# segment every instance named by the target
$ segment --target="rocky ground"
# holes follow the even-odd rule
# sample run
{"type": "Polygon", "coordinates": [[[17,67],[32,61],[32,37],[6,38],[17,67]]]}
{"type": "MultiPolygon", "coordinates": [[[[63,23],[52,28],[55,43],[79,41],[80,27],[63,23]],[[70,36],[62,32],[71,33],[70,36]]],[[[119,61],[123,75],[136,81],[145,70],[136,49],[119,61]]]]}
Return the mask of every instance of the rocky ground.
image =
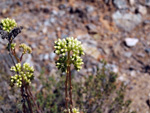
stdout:
{"type": "MultiPolygon", "coordinates": [[[[150,107],[147,103],[150,98],[150,56],[150,0],[68,0],[68,3],[64,0],[0,0],[0,19],[7,17],[14,18],[19,25],[24,27],[23,32],[15,39],[16,43],[24,42],[32,47],[33,51],[33,55],[26,55],[23,61],[29,62],[34,66],[36,70],[35,75],[38,76],[41,71],[43,67],[46,68],[46,74],[49,75],[55,73],[56,69],[54,60],[56,56],[53,52],[54,41],[60,38],[64,38],[68,36],[72,36],[82,41],[84,49],[86,54],[83,58],[85,63],[82,70],[78,73],[73,73],[79,76],[96,73],[96,67],[100,65],[100,60],[104,58],[108,63],[108,67],[112,69],[113,71],[119,74],[118,81],[122,81],[127,85],[126,98],[132,100],[131,109],[137,111],[137,113],[150,113],[150,107]]],[[[0,48],[1,52],[0,57],[1,67],[5,67],[4,69],[8,74],[12,74],[9,71],[9,66],[5,64],[6,61],[10,65],[9,58],[5,49],[5,45],[7,41],[0,39],[0,48]]],[[[0,94],[4,95],[10,88],[7,82],[2,80],[2,76],[0,85],[2,88],[0,94]]],[[[14,99],[15,97],[9,96],[10,99],[14,99]]],[[[3,105],[0,107],[3,108],[7,106],[3,105]]],[[[2,96],[0,96],[0,100],[2,100],[2,96]]]]}

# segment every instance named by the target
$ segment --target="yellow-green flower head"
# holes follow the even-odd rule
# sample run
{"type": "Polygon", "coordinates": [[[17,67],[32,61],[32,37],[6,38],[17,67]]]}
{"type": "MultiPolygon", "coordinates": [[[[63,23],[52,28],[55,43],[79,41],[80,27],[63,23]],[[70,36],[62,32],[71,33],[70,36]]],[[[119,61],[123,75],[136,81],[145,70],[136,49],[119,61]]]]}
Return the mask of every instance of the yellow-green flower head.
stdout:
{"type": "Polygon", "coordinates": [[[18,73],[13,76],[11,76],[11,85],[15,85],[15,84],[19,87],[23,86],[22,85],[22,81],[24,81],[25,84],[30,84],[31,83],[31,79],[32,81],[34,77],[33,73],[34,75],[34,69],[32,65],[31,67],[29,63],[24,63],[21,67],[21,64],[19,63],[15,65],[17,66],[15,67],[16,66],[12,66],[10,70],[15,72],[18,73]],[[17,67],[17,71],[16,69],[17,67]]]}
{"type": "MultiPolygon", "coordinates": [[[[74,108],[72,110],[73,113],[80,113],[79,110],[80,109],[74,108]]],[[[70,109],[69,108],[69,113],[71,113],[70,109]]],[[[66,110],[64,110],[65,113],[68,111],[66,110]]]]}
{"type": "Polygon", "coordinates": [[[23,43],[19,45],[20,46],[18,47],[23,49],[23,54],[29,53],[30,55],[32,53],[32,49],[28,46],[25,44],[23,43]]]}
{"type": "Polygon", "coordinates": [[[17,24],[15,20],[13,19],[5,18],[7,19],[2,19],[1,22],[3,29],[4,30],[8,32],[9,32],[15,27],[17,27],[17,24]]]}
{"type": "Polygon", "coordinates": [[[15,49],[16,43],[11,43],[11,48],[14,49],[15,49]]]}
{"type": "Polygon", "coordinates": [[[62,70],[63,72],[66,71],[67,65],[66,67],[67,61],[67,52],[73,53],[71,55],[70,53],[70,58],[71,60],[70,64],[72,63],[74,65],[75,69],[79,71],[81,69],[81,65],[83,64],[81,57],[81,55],[84,55],[83,48],[81,44],[81,42],[76,39],[75,39],[72,37],[68,37],[65,39],[58,39],[58,41],[55,41],[55,47],[54,45],[55,50],[54,52],[58,55],[60,55],[59,59],[56,62],[56,66],[57,68],[62,70]]]}

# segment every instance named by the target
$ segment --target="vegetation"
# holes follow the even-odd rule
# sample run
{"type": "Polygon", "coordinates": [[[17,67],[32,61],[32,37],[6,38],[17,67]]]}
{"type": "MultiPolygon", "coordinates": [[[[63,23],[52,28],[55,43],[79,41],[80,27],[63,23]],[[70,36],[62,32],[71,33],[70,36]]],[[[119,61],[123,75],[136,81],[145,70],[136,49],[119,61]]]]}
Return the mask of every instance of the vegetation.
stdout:
{"type": "MultiPolygon", "coordinates": [[[[80,110],[80,113],[105,113],[103,112],[112,113],[132,113],[130,110],[130,105],[131,101],[130,100],[124,101],[124,95],[125,89],[126,87],[122,84],[116,84],[116,81],[117,75],[106,68],[106,62],[102,62],[103,66],[100,70],[98,67],[96,76],[90,74],[87,78],[83,76],[83,80],[82,80],[78,82],[73,81],[72,83],[73,89],[73,100],[74,106],[80,110]]],[[[45,79],[41,72],[40,80],[43,85],[43,89],[37,94],[38,101],[45,112],[54,113],[59,113],[59,111],[63,111],[65,106],[65,102],[63,98],[64,94],[65,87],[61,84],[64,84],[65,80],[65,76],[57,76],[57,77],[53,75],[48,77],[48,79],[45,79]]]]}
{"type": "Polygon", "coordinates": [[[117,84],[116,82],[117,74],[113,73],[106,67],[107,63],[104,61],[100,62],[103,64],[102,68],[97,67],[97,73],[94,77],[94,75],[83,76],[81,80],[77,82],[71,80],[75,77],[71,74],[71,65],[73,65],[75,70],[79,71],[83,63],[80,55],[84,55],[83,49],[81,44],[82,43],[72,37],[61,40],[56,41],[54,46],[56,55],[59,55],[59,59],[56,62],[56,67],[61,70],[62,76],[50,75],[47,80],[44,77],[44,70],[39,78],[43,87],[36,95],[37,101],[32,94],[30,86],[32,81],[34,78],[34,68],[28,63],[22,63],[22,57],[26,54],[31,54],[32,52],[31,48],[24,44],[20,44],[18,48],[21,48],[21,56],[18,57],[15,50],[17,46],[13,41],[14,38],[20,33],[21,33],[22,27],[18,27],[15,21],[7,18],[7,19],[2,20],[0,24],[2,39],[7,39],[8,41],[7,49],[11,58],[13,62],[14,66],[9,69],[15,73],[10,77],[11,81],[11,86],[17,86],[20,90],[22,101],[21,100],[22,106],[21,111],[24,113],[31,113],[35,112],[40,113],[44,112],[53,113],[58,113],[62,112],[67,113],[122,113],[131,113],[129,105],[130,105],[131,101],[129,100],[124,101],[124,94],[126,86],[122,84],[117,84]],[[62,75],[66,72],[66,76],[62,75]],[[69,89],[69,94],[68,92],[69,89]]]}

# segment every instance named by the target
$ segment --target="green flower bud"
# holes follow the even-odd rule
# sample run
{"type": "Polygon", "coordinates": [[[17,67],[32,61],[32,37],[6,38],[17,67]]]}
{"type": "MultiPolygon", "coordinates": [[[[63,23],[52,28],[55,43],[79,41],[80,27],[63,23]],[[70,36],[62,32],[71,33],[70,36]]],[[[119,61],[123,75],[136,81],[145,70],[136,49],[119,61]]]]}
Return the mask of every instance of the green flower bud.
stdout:
{"type": "Polygon", "coordinates": [[[83,65],[82,59],[79,57],[82,55],[84,55],[83,49],[81,43],[81,42],[76,39],[75,39],[72,37],[68,37],[65,39],[58,39],[58,41],[55,41],[55,47],[54,45],[55,50],[54,52],[58,55],[60,55],[59,59],[57,61],[56,67],[59,69],[66,71],[66,66],[68,65],[64,65],[67,63],[67,56],[66,58],[67,52],[73,53],[71,54],[70,55],[71,62],[74,65],[76,70],[80,70],[81,68],[82,63],[83,65]]]}
{"type": "Polygon", "coordinates": [[[28,46],[25,44],[23,43],[19,45],[20,46],[18,47],[23,49],[23,54],[29,53],[30,55],[32,53],[32,49],[28,46]]]}
{"type": "Polygon", "coordinates": [[[11,48],[14,49],[15,49],[16,43],[11,43],[11,48]]]}
{"type": "Polygon", "coordinates": [[[2,19],[1,22],[3,29],[4,30],[8,32],[9,32],[15,27],[17,27],[17,24],[14,19],[13,19],[5,18],[7,19],[2,19]]]}
{"type": "MultiPolygon", "coordinates": [[[[34,74],[34,69],[32,65],[31,67],[29,63],[24,63],[22,67],[20,63],[17,64],[16,65],[16,66],[19,71],[19,75],[18,73],[11,77],[11,83],[12,85],[16,84],[18,86],[16,87],[21,87],[22,85],[22,81],[23,79],[25,84],[30,84],[32,79],[34,78],[33,72],[34,74]]],[[[15,66],[12,66],[10,70],[12,70],[16,72],[17,72],[15,66]]]]}
{"type": "MultiPolygon", "coordinates": [[[[80,113],[79,110],[80,109],[74,108],[72,110],[73,113],[80,113]]],[[[67,110],[64,110],[64,113],[67,113],[67,110]]],[[[68,109],[69,113],[71,113],[70,109],[68,109]]]]}

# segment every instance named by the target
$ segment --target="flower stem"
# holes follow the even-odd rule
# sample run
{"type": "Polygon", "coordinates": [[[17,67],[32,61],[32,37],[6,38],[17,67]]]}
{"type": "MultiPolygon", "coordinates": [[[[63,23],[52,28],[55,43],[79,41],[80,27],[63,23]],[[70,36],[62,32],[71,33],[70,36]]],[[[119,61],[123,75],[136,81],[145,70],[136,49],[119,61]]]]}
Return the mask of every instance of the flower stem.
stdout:
{"type": "Polygon", "coordinates": [[[70,98],[70,109],[71,113],[73,113],[72,110],[73,105],[72,98],[72,87],[71,80],[71,76],[70,65],[69,68],[69,82],[70,88],[69,92],[70,98]]]}
{"type": "Polygon", "coordinates": [[[67,113],[69,113],[68,108],[68,83],[67,85],[68,79],[68,70],[67,68],[67,72],[65,84],[65,101],[66,99],[65,106],[66,104],[67,113]]]}

